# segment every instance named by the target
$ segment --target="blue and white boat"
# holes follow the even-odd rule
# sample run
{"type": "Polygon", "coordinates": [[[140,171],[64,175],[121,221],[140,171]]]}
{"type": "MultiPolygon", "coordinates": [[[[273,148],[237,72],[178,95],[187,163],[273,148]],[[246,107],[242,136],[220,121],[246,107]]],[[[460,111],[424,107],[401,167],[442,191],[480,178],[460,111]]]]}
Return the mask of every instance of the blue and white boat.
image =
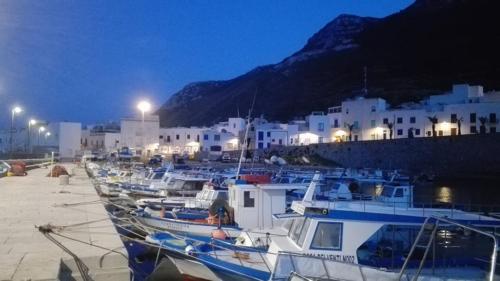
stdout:
{"type": "MultiPolygon", "coordinates": [[[[479,280],[490,275],[492,252],[496,257],[497,243],[495,235],[485,238],[491,240],[489,244],[476,235],[470,235],[472,229],[480,228],[494,233],[494,229],[500,226],[500,220],[488,216],[451,209],[432,209],[416,208],[386,201],[368,200],[345,200],[319,201],[314,199],[316,185],[319,181],[319,176],[315,176],[302,201],[292,202],[292,212],[274,212],[285,203],[277,190],[255,188],[250,185],[229,185],[229,204],[234,210],[235,219],[243,230],[232,247],[214,239],[208,242],[191,237],[181,238],[166,234],[151,234],[147,240],[156,243],[167,250],[183,254],[205,264],[214,270],[258,280],[287,280],[275,274],[292,268],[293,262],[285,262],[279,257],[285,253],[303,257],[312,256],[327,261],[334,269],[330,277],[335,280],[398,280],[403,269],[407,277],[427,274],[422,280],[436,280],[429,270],[432,266],[436,272],[441,272],[450,280],[479,280]],[[426,221],[429,216],[445,222],[440,223],[426,221]],[[269,213],[274,213],[272,222],[268,218],[269,213]],[[432,259],[428,260],[430,248],[432,252],[432,259]],[[483,249],[476,245],[486,245],[483,249]]],[[[306,267],[316,264],[305,259],[299,266],[306,267]]]]}

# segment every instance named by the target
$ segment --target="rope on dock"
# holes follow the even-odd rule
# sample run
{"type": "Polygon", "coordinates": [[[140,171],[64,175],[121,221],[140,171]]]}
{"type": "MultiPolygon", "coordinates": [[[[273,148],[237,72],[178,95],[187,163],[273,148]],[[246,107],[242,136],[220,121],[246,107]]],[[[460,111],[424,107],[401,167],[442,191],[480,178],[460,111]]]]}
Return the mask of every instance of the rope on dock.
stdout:
{"type": "Polygon", "coordinates": [[[80,273],[81,277],[84,281],[92,281],[92,279],[89,274],[89,269],[81,259],[74,253],[60,242],[54,238],[51,234],[53,234],[58,235],[53,230],[58,228],[50,224],[46,224],[48,225],[37,226],[38,230],[50,241],[60,248],[68,254],[73,258],[78,269],[80,273]]]}

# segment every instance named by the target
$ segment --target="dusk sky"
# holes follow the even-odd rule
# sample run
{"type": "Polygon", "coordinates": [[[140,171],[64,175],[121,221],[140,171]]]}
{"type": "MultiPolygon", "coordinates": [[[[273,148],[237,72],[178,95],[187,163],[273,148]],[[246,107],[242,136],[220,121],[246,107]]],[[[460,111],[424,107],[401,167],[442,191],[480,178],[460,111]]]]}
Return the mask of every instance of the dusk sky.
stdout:
{"type": "Polygon", "coordinates": [[[190,82],[229,79],[244,73],[260,65],[275,63],[303,47],[309,37],[338,15],[344,13],[366,16],[382,17],[403,9],[414,1],[408,0],[329,0],[245,1],[241,0],[213,1],[201,0],[179,1],[36,1],[2,0],[0,4],[0,127],[5,127],[10,121],[10,109],[13,104],[20,104],[26,110],[18,120],[23,122],[31,117],[52,121],[78,121],[86,124],[119,119],[123,116],[134,114],[136,102],[142,98],[150,99],[157,108],[171,95],[190,82]]]}

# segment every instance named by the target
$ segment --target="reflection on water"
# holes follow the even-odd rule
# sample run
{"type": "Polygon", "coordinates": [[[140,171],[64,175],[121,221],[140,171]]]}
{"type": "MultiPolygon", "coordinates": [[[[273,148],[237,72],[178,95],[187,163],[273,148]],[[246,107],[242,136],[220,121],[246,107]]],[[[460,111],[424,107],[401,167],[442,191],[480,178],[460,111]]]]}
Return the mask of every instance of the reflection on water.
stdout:
{"type": "Polygon", "coordinates": [[[499,199],[500,197],[500,179],[464,179],[458,180],[448,179],[446,180],[437,180],[433,182],[423,183],[416,183],[414,190],[414,202],[426,204],[433,203],[460,204],[471,205],[500,205],[499,199]]]}
{"type": "Polygon", "coordinates": [[[438,202],[445,203],[451,203],[453,202],[453,198],[452,195],[453,195],[452,191],[450,187],[442,186],[443,187],[438,187],[436,190],[435,200],[438,202]]]}

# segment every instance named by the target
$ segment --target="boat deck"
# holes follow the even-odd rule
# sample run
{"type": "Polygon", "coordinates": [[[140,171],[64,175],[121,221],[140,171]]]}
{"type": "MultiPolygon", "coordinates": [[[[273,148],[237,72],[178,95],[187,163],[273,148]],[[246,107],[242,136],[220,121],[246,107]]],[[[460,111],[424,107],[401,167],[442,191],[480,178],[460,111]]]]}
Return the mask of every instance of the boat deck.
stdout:
{"type": "Polygon", "coordinates": [[[59,185],[59,179],[46,177],[50,169],[36,169],[28,172],[28,176],[22,177],[10,177],[0,178],[0,280],[54,280],[61,279],[78,280],[82,279],[73,258],[40,232],[36,227],[41,225],[66,226],[62,228],[55,228],[52,236],[65,247],[78,256],[88,269],[92,280],[128,280],[130,275],[127,254],[122,242],[84,169],[69,164],[64,166],[72,175],[68,186],[59,185]],[[89,244],[97,245],[103,248],[98,248],[89,244]],[[64,235],[68,238],[57,235],[64,235]],[[113,249],[115,252],[106,249],[113,249]]]}

